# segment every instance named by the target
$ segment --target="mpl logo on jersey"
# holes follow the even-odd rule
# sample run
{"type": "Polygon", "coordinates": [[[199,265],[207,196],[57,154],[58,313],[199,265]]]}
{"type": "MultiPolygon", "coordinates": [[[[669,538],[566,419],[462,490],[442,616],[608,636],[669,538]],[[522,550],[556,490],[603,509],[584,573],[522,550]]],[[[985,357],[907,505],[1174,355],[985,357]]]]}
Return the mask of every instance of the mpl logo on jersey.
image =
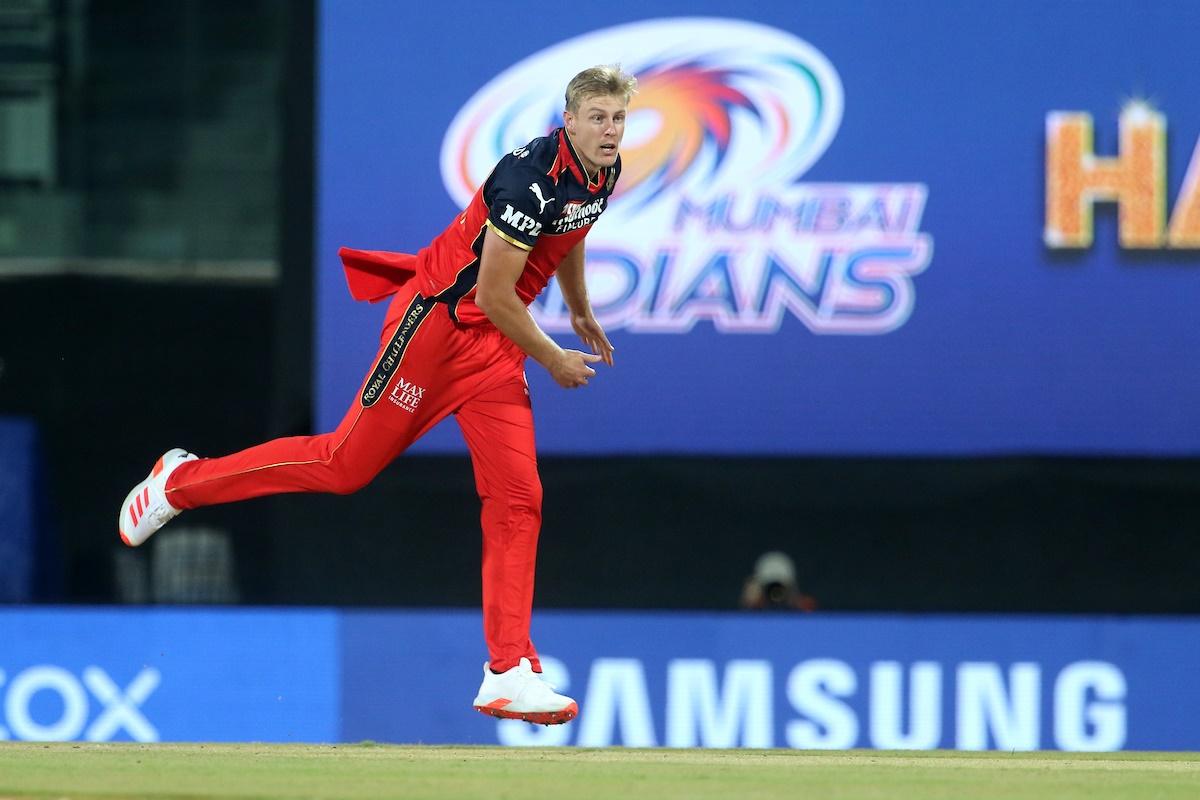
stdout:
{"type": "MultiPolygon", "coordinates": [[[[523,60],[487,84],[460,110],[444,138],[441,161],[444,182],[453,199],[464,207],[499,158],[561,123],[564,81],[603,55],[639,77],[639,91],[631,103],[622,150],[622,175],[609,208],[589,238],[589,284],[597,317],[610,329],[681,334],[706,321],[722,332],[774,333],[789,313],[814,332],[826,334],[884,334],[904,325],[915,305],[914,277],[930,265],[933,238],[919,230],[928,190],[924,184],[802,183],[798,180],[821,157],[835,136],[842,118],[843,90],[834,66],[816,48],[786,32],[743,20],[677,17],[621,25],[570,39],[523,60]]],[[[571,330],[562,296],[554,282],[532,309],[548,331],[571,330]]]]}

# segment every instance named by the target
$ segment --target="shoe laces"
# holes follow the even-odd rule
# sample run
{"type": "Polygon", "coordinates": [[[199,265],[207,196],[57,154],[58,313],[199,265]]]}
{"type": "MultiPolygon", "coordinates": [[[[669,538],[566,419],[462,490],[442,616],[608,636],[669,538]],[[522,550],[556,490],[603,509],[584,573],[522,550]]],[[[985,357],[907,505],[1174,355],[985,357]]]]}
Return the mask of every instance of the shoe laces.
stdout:
{"type": "Polygon", "coordinates": [[[553,692],[557,692],[557,687],[544,678],[544,674],[534,672],[530,664],[523,662],[518,665],[518,671],[521,675],[538,681],[547,687],[553,692]]]}

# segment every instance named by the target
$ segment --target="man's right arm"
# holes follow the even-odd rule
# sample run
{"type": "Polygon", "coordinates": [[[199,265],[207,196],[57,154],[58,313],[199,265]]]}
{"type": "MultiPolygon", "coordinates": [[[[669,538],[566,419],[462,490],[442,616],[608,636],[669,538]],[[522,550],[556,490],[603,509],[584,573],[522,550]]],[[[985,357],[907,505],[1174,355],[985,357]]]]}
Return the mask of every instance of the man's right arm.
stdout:
{"type": "Polygon", "coordinates": [[[516,292],[515,287],[524,270],[528,252],[504,240],[489,229],[485,233],[476,288],[475,303],[496,327],[522,349],[525,353],[543,366],[560,386],[571,388],[585,385],[596,372],[587,364],[599,361],[601,357],[574,350],[564,350],[542,331],[516,292]]]}

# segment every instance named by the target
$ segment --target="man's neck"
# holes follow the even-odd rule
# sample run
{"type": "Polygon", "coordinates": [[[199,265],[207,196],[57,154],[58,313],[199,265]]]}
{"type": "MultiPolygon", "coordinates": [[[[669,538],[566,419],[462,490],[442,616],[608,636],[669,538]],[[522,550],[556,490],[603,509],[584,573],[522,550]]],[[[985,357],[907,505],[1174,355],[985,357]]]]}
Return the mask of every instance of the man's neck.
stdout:
{"type": "Polygon", "coordinates": [[[593,169],[589,170],[587,161],[575,144],[569,132],[564,127],[564,133],[571,145],[571,147],[577,158],[581,167],[584,171],[586,180],[589,185],[593,182],[593,173],[598,174],[599,167],[593,165],[593,169]]]}

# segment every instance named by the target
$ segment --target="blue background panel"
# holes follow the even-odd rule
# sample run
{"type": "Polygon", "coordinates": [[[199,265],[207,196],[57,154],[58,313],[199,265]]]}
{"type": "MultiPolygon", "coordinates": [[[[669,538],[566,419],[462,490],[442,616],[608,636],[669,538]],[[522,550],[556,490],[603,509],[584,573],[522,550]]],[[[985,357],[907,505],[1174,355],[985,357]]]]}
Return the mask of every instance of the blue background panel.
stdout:
{"type": "MultiPolygon", "coordinates": [[[[380,1],[322,4],[320,16],[317,409],[321,427],[332,428],[354,396],[374,352],[382,310],[351,303],[335,255],[339,244],[414,252],[442,229],[460,208],[439,158],[461,110],[516,118],[543,98],[505,95],[489,83],[508,75],[561,87],[576,67],[618,59],[635,72],[684,61],[740,75],[721,80],[751,96],[757,115],[732,109],[729,141],[708,129],[709,155],[721,151],[732,165],[757,138],[780,137],[779,114],[800,131],[815,114],[778,81],[755,79],[772,69],[749,44],[760,28],[811,48],[818,56],[794,55],[811,71],[826,63],[837,78],[822,84],[827,118],[839,87],[842,108],[830,139],[811,166],[787,162],[789,150],[765,172],[709,170],[703,153],[651,203],[619,196],[589,238],[597,297],[622,264],[636,263],[647,286],[657,258],[677,240],[668,206],[737,181],[740,202],[796,196],[817,186],[924,187],[927,201],[907,244],[920,239],[931,248],[924,267],[907,278],[912,304],[891,331],[868,333],[822,329],[828,322],[789,312],[771,332],[734,333],[702,318],[687,332],[666,333],[610,324],[618,362],[583,391],[562,394],[536,364],[529,368],[541,449],[549,452],[871,454],[1077,453],[1194,455],[1200,444],[1192,410],[1200,396],[1200,379],[1185,367],[1200,344],[1200,331],[1191,323],[1200,257],[1196,250],[1125,250],[1117,243],[1114,206],[1097,205],[1095,243],[1084,251],[1052,251],[1043,244],[1046,116],[1059,110],[1087,112],[1095,120],[1097,154],[1117,155],[1117,116],[1132,99],[1147,99],[1167,120],[1167,210],[1174,209],[1200,132],[1200,72],[1178,68],[1190,58],[1200,7],[1182,0],[1160,0],[1135,10],[1118,1],[1043,3],[1036,15],[1015,13],[1010,2],[765,2],[734,20],[726,3],[616,2],[505,36],[511,7],[481,5],[461,15],[380,1]],[[708,27],[682,44],[664,45],[684,17],[709,18],[708,27]],[[412,76],[437,75],[436,92],[412,76]]],[[[647,94],[642,122],[634,101],[626,150],[659,119],[694,126],[711,95],[647,94]]],[[[713,258],[768,246],[750,233],[688,231],[688,258],[696,271],[713,258]]],[[[451,424],[433,432],[418,450],[459,451],[462,441],[451,424]]],[[[780,245],[792,249],[835,247],[829,238],[798,235],[780,245]]],[[[699,290],[713,308],[728,300],[718,283],[699,290]]],[[[852,236],[846,246],[857,253],[874,240],[852,236]]]]}
{"type": "Polygon", "coordinates": [[[166,741],[363,741],[529,745],[960,749],[1197,750],[1200,689],[1192,678],[1200,667],[1200,622],[1191,619],[1125,618],[544,612],[536,615],[533,628],[548,679],[580,702],[581,716],[574,723],[549,728],[483,717],[470,707],[486,660],[479,613],[459,611],[0,609],[0,738],[166,741]]]}
{"type": "Polygon", "coordinates": [[[0,602],[30,602],[34,597],[36,559],[45,549],[42,527],[38,523],[38,479],[41,473],[38,455],[38,432],[34,421],[22,418],[0,417],[0,602]]]}
{"type": "Polygon", "coordinates": [[[21,719],[14,726],[13,709],[19,705],[38,728],[58,729],[63,736],[37,738],[85,739],[115,699],[134,708],[147,724],[104,731],[103,739],[157,741],[328,741],[337,740],[337,620],[334,611],[266,611],[35,609],[0,611],[0,693],[5,693],[5,735],[20,739],[21,719]],[[11,696],[23,679],[33,692],[27,704],[14,704],[11,696]],[[82,715],[77,724],[67,724],[74,713],[72,704],[82,698],[82,715]],[[138,702],[125,702],[137,682],[141,682],[138,702]]]}
{"type": "Polygon", "coordinates": [[[556,730],[493,721],[481,726],[469,708],[482,661],[479,615],[455,612],[440,615],[349,613],[345,625],[345,737],[407,742],[451,742],[605,746],[883,747],[973,749],[1107,749],[1192,750],[1200,745],[1190,721],[1200,712],[1200,692],[1188,676],[1200,663],[1193,641],[1200,628],[1195,621],[1042,617],[922,617],[851,615],[541,613],[535,617],[534,633],[551,682],[580,701],[580,720],[556,730]],[[921,664],[939,675],[931,690],[912,697],[912,681],[921,664]],[[374,689],[404,674],[403,695],[374,689]],[[898,690],[885,682],[889,668],[901,675],[898,690]],[[883,722],[890,713],[900,722],[891,729],[883,722]]]}

